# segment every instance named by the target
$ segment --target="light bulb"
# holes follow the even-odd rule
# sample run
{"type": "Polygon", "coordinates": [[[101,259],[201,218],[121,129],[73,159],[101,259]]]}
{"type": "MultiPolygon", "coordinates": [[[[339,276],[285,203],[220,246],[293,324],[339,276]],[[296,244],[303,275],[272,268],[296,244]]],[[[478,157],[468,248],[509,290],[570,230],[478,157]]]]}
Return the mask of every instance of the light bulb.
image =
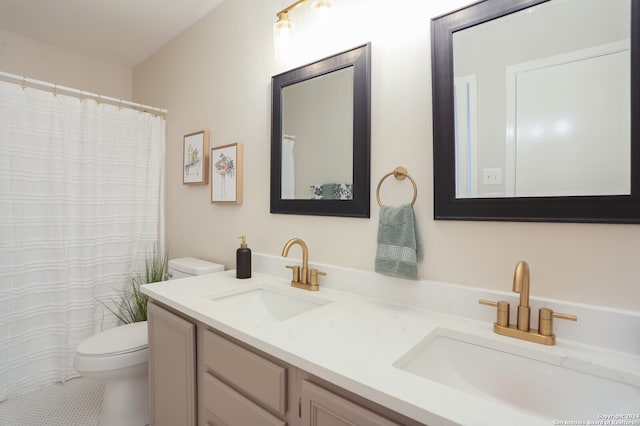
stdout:
{"type": "Polygon", "coordinates": [[[328,25],[330,13],[333,6],[330,0],[316,0],[311,5],[313,9],[316,19],[317,24],[321,27],[325,27],[328,25]]]}
{"type": "Polygon", "coordinates": [[[283,37],[289,37],[290,34],[293,28],[293,23],[289,20],[287,12],[282,12],[278,14],[278,19],[274,26],[274,33],[276,38],[283,37]]]}
{"type": "Polygon", "coordinates": [[[321,13],[325,13],[329,11],[332,7],[332,4],[330,0],[317,0],[312,3],[312,6],[316,12],[321,13]]]}
{"type": "Polygon", "coordinates": [[[274,41],[276,56],[280,61],[285,61],[288,56],[291,55],[293,40],[293,23],[289,20],[286,12],[278,14],[278,20],[274,26],[274,41]]]}

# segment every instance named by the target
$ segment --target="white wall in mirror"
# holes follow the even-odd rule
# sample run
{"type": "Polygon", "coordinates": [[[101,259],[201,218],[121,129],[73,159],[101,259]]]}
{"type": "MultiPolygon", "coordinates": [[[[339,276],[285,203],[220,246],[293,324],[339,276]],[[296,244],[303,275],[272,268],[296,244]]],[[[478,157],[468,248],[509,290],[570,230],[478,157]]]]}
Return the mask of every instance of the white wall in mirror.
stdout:
{"type": "MultiPolygon", "coordinates": [[[[629,64],[630,0],[554,0],[499,19],[454,33],[454,70],[456,82],[463,76],[474,75],[477,80],[477,104],[464,107],[471,110],[477,109],[477,128],[465,129],[466,110],[457,113],[456,124],[460,130],[458,152],[467,156],[459,157],[458,198],[477,197],[565,195],[605,195],[615,193],[628,193],[629,175],[620,177],[621,163],[627,162],[625,169],[629,170],[628,157],[611,159],[610,167],[594,166],[592,161],[604,151],[615,151],[625,155],[630,151],[629,96],[630,89],[629,64]],[[507,92],[513,88],[525,90],[524,76],[515,84],[505,81],[509,72],[542,61],[608,44],[626,42],[627,47],[617,58],[588,75],[586,71],[594,62],[581,61],[562,68],[582,75],[582,80],[567,78],[545,89],[547,94],[554,94],[555,98],[540,99],[539,105],[555,104],[556,111],[544,107],[537,110],[545,113],[535,118],[530,115],[535,109],[528,109],[529,117],[519,117],[527,95],[523,92],[507,92]],[[598,127],[596,134],[588,129],[574,133],[574,150],[567,150],[567,134],[558,139],[547,139],[546,149],[540,151],[547,160],[562,157],[572,162],[560,162],[553,173],[547,173],[546,161],[534,163],[525,153],[524,140],[517,139],[521,131],[533,121],[540,130],[565,119],[586,102],[592,106],[587,121],[598,127]],[[560,182],[563,176],[572,176],[574,182],[597,170],[601,172],[591,180],[599,183],[592,187],[584,182],[577,186],[569,182],[560,182]],[[606,143],[597,153],[586,156],[584,134],[597,138],[596,144],[606,143]],[[470,148],[466,136],[477,132],[477,145],[470,148]],[[605,68],[614,64],[622,66],[612,75],[604,74],[605,68]],[[626,185],[600,183],[626,179],[626,185]],[[516,180],[521,178],[530,183],[520,183],[520,190],[516,192],[516,180]],[[523,170],[522,177],[516,170],[516,157],[523,170]],[[566,153],[551,154],[557,145],[566,153]],[[477,182],[476,190],[468,186],[467,182],[477,182]],[[473,175],[467,175],[472,166],[476,169],[473,175]],[[476,156],[468,155],[472,148],[476,156]],[[522,151],[515,148],[521,143],[522,151]],[[610,150],[612,143],[618,147],[610,150]]],[[[540,95],[539,88],[529,87],[529,94],[540,95]]],[[[456,108],[463,106],[457,93],[456,108]]],[[[575,127],[580,118],[572,120],[575,127]]]]}
{"type": "Polygon", "coordinates": [[[311,199],[314,195],[312,187],[316,185],[339,184],[353,184],[353,83],[354,75],[352,66],[288,86],[282,89],[283,131],[283,144],[287,144],[287,149],[283,149],[282,199],[311,199]],[[293,194],[284,191],[285,187],[293,188],[293,194]],[[285,168],[284,164],[289,164],[291,168],[285,168]]]}

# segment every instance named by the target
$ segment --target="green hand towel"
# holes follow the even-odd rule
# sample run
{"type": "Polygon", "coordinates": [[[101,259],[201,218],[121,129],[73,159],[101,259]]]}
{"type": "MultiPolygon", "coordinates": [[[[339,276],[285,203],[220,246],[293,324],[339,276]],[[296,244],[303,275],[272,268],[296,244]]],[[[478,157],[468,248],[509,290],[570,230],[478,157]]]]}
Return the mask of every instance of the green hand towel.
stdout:
{"type": "Polygon", "coordinates": [[[399,207],[382,206],[380,212],[377,241],[377,252],[375,262],[375,272],[396,277],[417,280],[418,276],[417,263],[423,259],[423,253],[419,235],[417,230],[414,212],[410,203],[399,207]]]}

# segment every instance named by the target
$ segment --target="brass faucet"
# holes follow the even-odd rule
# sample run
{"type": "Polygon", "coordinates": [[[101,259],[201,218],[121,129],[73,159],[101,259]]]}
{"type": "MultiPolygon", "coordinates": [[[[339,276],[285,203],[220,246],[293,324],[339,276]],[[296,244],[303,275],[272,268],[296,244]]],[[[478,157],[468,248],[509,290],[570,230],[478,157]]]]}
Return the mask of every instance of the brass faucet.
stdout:
{"type": "Polygon", "coordinates": [[[523,331],[529,331],[530,315],[529,299],[530,289],[530,276],[528,263],[524,261],[519,261],[516,266],[514,274],[513,285],[513,292],[520,293],[520,299],[517,311],[517,329],[523,331]]]}
{"type": "Polygon", "coordinates": [[[301,246],[303,256],[302,261],[302,267],[291,265],[285,266],[288,268],[293,270],[293,274],[291,284],[294,287],[312,291],[319,291],[318,275],[326,275],[326,272],[321,272],[316,269],[311,269],[309,272],[308,263],[308,248],[305,242],[299,238],[291,238],[285,245],[282,252],[282,257],[287,257],[289,250],[293,245],[297,244],[301,246]]]}
{"type": "Polygon", "coordinates": [[[497,320],[494,324],[494,332],[503,335],[517,338],[533,342],[551,345],[555,345],[555,336],[553,333],[553,318],[577,321],[577,317],[573,315],[555,313],[550,309],[542,307],[539,311],[539,330],[530,329],[530,309],[529,304],[530,282],[529,265],[524,261],[519,261],[514,272],[513,291],[520,294],[520,299],[517,312],[517,321],[515,325],[509,325],[509,316],[510,306],[508,302],[504,301],[500,301],[496,302],[479,299],[480,304],[497,307],[497,320]]]}

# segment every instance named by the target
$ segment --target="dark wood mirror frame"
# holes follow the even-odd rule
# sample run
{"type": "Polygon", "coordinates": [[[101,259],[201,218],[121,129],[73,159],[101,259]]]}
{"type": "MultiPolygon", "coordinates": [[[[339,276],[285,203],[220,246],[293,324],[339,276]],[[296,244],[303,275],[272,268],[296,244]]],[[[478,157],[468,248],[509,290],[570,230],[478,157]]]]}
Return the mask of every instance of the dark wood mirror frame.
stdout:
{"type": "Polygon", "coordinates": [[[631,173],[631,194],[618,196],[575,196],[496,198],[455,198],[455,145],[453,82],[453,33],[461,30],[550,0],[484,0],[431,20],[433,111],[434,199],[434,219],[439,220],[533,221],[547,222],[640,223],[640,4],[640,0],[631,0],[631,173]]]}
{"type": "Polygon", "coordinates": [[[370,128],[371,44],[366,44],[349,50],[291,70],[272,77],[272,106],[270,212],[276,213],[370,218],[370,128]],[[353,200],[345,200],[281,199],[281,167],[282,155],[281,151],[282,131],[282,88],[345,68],[353,66],[354,75],[353,146],[353,200]]]}

